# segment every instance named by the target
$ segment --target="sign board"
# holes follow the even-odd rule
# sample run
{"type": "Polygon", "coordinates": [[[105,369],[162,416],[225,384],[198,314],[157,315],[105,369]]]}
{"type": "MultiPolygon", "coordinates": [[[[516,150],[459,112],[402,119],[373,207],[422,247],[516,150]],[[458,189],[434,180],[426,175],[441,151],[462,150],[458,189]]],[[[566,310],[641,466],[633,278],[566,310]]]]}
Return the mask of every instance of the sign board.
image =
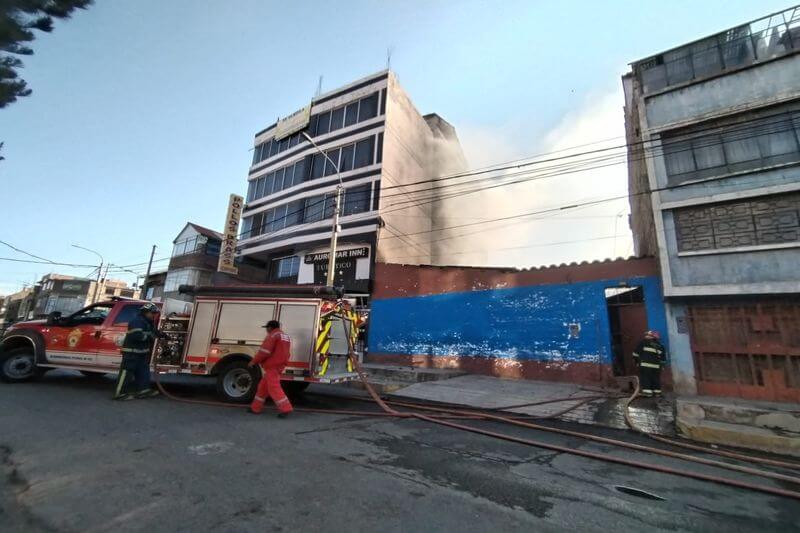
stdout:
{"type": "MultiPolygon", "coordinates": [[[[368,258],[370,251],[369,247],[360,247],[351,249],[339,250],[336,254],[334,280],[334,285],[348,287],[352,287],[357,284],[356,277],[358,259],[364,258],[368,258]]],[[[318,285],[323,285],[327,283],[329,252],[309,254],[304,257],[304,263],[309,264],[313,264],[314,278],[314,283],[318,285]]]]}
{"type": "Polygon", "coordinates": [[[279,119],[276,125],[275,132],[275,140],[280,140],[286,137],[302,130],[309,124],[310,118],[311,104],[307,105],[289,116],[279,119]]]}
{"type": "Polygon", "coordinates": [[[224,236],[221,248],[218,265],[218,271],[231,274],[237,274],[238,270],[235,264],[235,254],[238,241],[238,233],[244,201],[244,197],[234,194],[230,194],[229,203],[224,228],[224,236]]]}
{"type": "MultiPolygon", "coordinates": [[[[365,258],[369,256],[369,247],[357,248],[337,251],[336,256],[337,262],[342,259],[352,259],[365,258]]],[[[329,258],[329,252],[322,252],[324,253],[309,254],[305,256],[304,261],[306,264],[315,263],[323,263],[327,265],[329,258]]]]}

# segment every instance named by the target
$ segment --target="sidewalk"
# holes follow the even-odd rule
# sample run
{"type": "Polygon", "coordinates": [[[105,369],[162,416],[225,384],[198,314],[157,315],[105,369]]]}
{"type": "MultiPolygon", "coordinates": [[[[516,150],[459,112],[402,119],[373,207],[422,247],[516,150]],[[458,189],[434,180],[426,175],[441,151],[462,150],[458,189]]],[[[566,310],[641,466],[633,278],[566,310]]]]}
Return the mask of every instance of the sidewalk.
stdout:
{"type": "MultiPolygon", "coordinates": [[[[415,383],[392,392],[393,397],[446,403],[478,408],[499,408],[562,398],[576,399],[563,402],[507,409],[508,412],[538,416],[547,416],[575,405],[578,399],[601,394],[598,390],[590,388],[584,389],[577,384],[505,379],[479,375],[465,375],[448,379],[415,383]]],[[[643,399],[635,400],[629,410],[635,425],[643,431],[670,436],[675,436],[674,415],[674,402],[670,399],[643,399]]],[[[624,399],[601,399],[584,404],[569,412],[557,417],[561,420],[603,426],[618,429],[629,429],[624,418],[624,399]]]]}

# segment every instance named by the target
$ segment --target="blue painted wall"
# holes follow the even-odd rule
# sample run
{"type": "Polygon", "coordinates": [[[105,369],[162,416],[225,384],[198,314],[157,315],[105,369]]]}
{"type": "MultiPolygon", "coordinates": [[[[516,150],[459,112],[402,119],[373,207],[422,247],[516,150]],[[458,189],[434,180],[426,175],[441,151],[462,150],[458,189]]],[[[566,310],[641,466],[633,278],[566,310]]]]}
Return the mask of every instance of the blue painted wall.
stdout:
{"type": "Polygon", "coordinates": [[[445,356],[450,355],[493,357],[535,361],[611,363],[612,358],[609,322],[604,290],[610,287],[619,287],[622,282],[643,287],[649,327],[663,332],[667,329],[660,281],[655,277],[638,277],[564,284],[543,285],[374,300],[371,307],[369,338],[369,352],[374,353],[445,356]],[[577,338],[569,338],[569,324],[580,324],[580,332],[577,338]]]}

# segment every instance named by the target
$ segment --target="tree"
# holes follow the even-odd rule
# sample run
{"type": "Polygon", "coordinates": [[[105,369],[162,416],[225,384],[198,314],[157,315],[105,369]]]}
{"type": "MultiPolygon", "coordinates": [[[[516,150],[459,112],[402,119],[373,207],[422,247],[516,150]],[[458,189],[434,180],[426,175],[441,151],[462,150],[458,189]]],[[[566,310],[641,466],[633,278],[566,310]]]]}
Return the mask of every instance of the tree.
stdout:
{"type": "Polygon", "coordinates": [[[52,32],[54,19],[67,19],[77,9],[86,9],[94,0],[0,0],[0,109],[16,101],[20,97],[31,95],[31,90],[23,79],[19,77],[18,70],[23,67],[23,63],[18,56],[33,55],[33,50],[27,45],[37,37],[33,30],[52,32]]]}

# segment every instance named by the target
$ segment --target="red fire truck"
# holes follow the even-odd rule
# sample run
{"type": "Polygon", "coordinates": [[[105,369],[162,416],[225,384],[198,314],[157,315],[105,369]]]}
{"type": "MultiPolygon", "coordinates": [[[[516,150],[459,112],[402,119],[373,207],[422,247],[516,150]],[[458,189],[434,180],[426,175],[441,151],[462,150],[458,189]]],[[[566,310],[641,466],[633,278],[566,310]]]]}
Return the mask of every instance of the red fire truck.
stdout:
{"type": "MultiPolygon", "coordinates": [[[[292,356],[282,377],[287,392],[301,391],[311,383],[337,383],[357,378],[349,357],[358,334],[358,316],[333,288],[293,286],[257,285],[222,287],[181,287],[181,291],[196,296],[193,311],[190,315],[161,316],[159,328],[168,335],[156,345],[152,359],[154,370],[159,372],[215,376],[219,396],[229,402],[249,402],[260,378],[260,369],[246,367],[265,336],[264,324],[271,319],[279,320],[292,339],[292,356]]],[[[121,361],[120,348],[130,319],[136,315],[144,301],[117,298],[110,301],[94,304],[66,317],[52,314],[45,320],[21,322],[10,327],[0,340],[0,378],[8,382],[26,381],[52,368],[74,369],[88,375],[116,372],[121,361]]]]}

